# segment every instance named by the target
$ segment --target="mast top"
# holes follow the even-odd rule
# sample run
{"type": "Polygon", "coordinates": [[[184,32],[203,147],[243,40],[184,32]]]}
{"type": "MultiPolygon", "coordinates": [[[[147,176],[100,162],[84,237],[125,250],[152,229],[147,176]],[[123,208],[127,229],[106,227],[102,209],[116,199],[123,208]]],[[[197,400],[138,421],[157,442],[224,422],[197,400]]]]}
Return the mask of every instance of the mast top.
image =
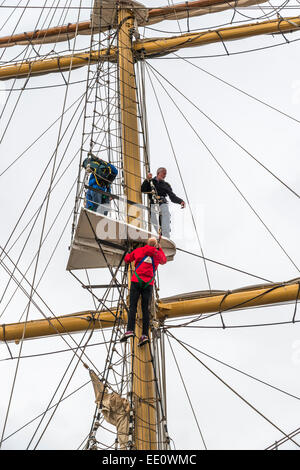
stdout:
{"type": "Polygon", "coordinates": [[[118,25],[118,10],[121,6],[124,9],[129,9],[134,12],[135,19],[138,25],[144,24],[148,21],[149,9],[139,2],[131,0],[117,1],[119,0],[95,0],[93,8],[91,15],[91,24],[93,29],[100,30],[106,30],[112,28],[116,28],[118,25]]]}

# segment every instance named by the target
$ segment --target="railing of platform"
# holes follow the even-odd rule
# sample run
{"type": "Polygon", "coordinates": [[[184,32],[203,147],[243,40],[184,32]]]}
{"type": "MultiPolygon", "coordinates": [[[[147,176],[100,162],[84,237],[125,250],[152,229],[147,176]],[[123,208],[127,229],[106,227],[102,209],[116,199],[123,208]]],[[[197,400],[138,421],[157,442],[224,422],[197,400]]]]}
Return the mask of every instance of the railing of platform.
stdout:
{"type": "MultiPolygon", "coordinates": [[[[121,196],[106,192],[100,189],[85,185],[86,193],[89,190],[99,193],[109,198],[109,202],[98,204],[94,201],[90,201],[98,208],[94,211],[105,216],[123,223],[128,223],[137,226],[143,230],[151,232],[151,218],[158,218],[158,209],[152,205],[151,209],[147,206],[143,204],[136,204],[135,202],[128,200],[125,196],[121,196]]],[[[82,198],[84,207],[89,200],[86,195],[82,198]]]]}

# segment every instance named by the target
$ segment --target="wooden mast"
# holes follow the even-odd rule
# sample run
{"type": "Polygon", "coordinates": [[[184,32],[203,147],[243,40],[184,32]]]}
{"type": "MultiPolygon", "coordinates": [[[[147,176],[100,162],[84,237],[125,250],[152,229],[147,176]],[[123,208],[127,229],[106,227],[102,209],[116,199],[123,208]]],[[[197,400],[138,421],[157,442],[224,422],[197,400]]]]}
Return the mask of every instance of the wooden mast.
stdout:
{"type": "MultiPolygon", "coordinates": [[[[300,27],[299,17],[268,21],[258,24],[190,34],[167,39],[160,38],[149,41],[138,41],[132,44],[132,29],[134,25],[134,11],[123,5],[118,11],[118,48],[91,53],[91,61],[106,60],[118,60],[119,67],[121,120],[122,134],[122,147],[126,196],[132,201],[141,203],[140,183],[141,176],[137,112],[137,102],[133,51],[139,52],[142,48],[145,55],[158,54],[186,47],[191,47],[221,41],[231,40],[263,34],[295,30],[300,27]]],[[[238,293],[224,294],[177,301],[160,302],[158,306],[158,317],[162,319],[237,308],[244,306],[268,305],[288,301],[294,301],[299,298],[299,281],[289,285],[278,286],[272,290],[272,286],[255,290],[246,288],[238,293]]],[[[134,443],[136,449],[157,449],[154,376],[149,347],[137,348],[136,338],[132,343],[133,389],[135,400],[135,438],[134,443]]],[[[47,61],[38,61],[34,64],[22,64],[0,68],[0,78],[4,79],[16,76],[26,76],[32,73],[45,73],[69,68],[71,63],[73,68],[86,64],[86,53],[47,61]]],[[[27,323],[25,337],[34,337],[82,330],[86,329],[88,317],[92,318],[90,312],[84,312],[76,316],[61,317],[57,320],[49,319],[27,323]]],[[[2,325],[0,332],[0,341],[18,340],[23,336],[24,323],[12,325],[2,325]]],[[[114,317],[108,312],[103,311],[96,327],[103,328],[112,326],[114,317]]],[[[141,311],[139,306],[136,330],[137,338],[141,333],[141,311]]],[[[127,220],[131,223],[137,223],[138,213],[130,213],[127,220]]]]}
{"type": "MultiPolygon", "coordinates": [[[[120,7],[118,14],[118,58],[120,95],[122,151],[125,183],[125,192],[128,199],[138,204],[142,204],[141,189],[141,169],[139,145],[138,124],[137,111],[138,113],[134,60],[132,45],[132,34],[134,26],[134,11],[125,7],[120,7]]],[[[151,356],[148,344],[141,348],[137,347],[138,340],[142,333],[142,321],[141,306],[139,301],[134,341],[131,339],[132,359],[132,387],[134,406],[134,431],[133,448],[140,450],[147,450],[156,449],[156,408],[153,366],[151,362],[151,356]]],[[[127,217],[128,223],[139,226],[140,211],[135,206],[127,205],[127,217]]],[[[127,280],[130,287],[130,273],[127,280]]]]}

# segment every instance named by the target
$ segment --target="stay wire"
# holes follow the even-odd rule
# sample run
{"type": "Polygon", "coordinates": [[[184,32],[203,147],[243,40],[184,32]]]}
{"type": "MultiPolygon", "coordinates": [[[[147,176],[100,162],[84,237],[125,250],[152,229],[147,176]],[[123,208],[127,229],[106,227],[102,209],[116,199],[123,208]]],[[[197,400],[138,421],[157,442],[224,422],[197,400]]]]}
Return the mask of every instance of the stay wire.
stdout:
{"type": "MultiPolygon", "coordinates": [[[[48,162],[34,189],[19,218],[4,247],[5,250],[12,236],[20,222],[32,198],[36,191],[52,160],[56,158],[57,152],[57,147],[53,154],[51,158],[48,162]]],[[[35,218],[34,222],[32,226],[29,234],[21,252],[18,259],[17,263],[18,263],[22,255],[31,235],[35,225],[42,210],[43,206],[47,201],[54,188],[57,184],[55,186],[51,186],[47,191],[44,199],[41,205],[34,216],[35,218]]],[[[66,154],[66,151],[69,146],[74,134],[80,119],[80,115],[76,124],[66,149],[60,162],[54,174],[53,179],[56,177],[60,167],[61,167],[63,160],[66,154]]],[[[79,107],[77,107],[73,116],[64,133],[65,134],[71,123],[79,107]]],[[[2,296],[3,297],[10,283],[8,283],[2,296]]],[[[8,250],[10,251],[12,247],[8,250]]]]}
{"type": "MultiPolygon", "coordinates": [[[[51,175],[49,188],[47,200],[45,210],[42,228],[39,243],[39,248],[34,270],[33,277],[31,285],[30,300],[27,310],[26,315],[25,323],[25,327],[22,334],[21,342],[19,350],[19,357],[16,365],[11,392],[7,409],[1,438],[0,447],[1,449],[1,446],[6,428],[8,418],[11,404],[16,381],[17,375],[19,368],[20,360],[20,356],[22,352],[25,334],[32,298],[33,294],[34,286],[40,254],[41,244],[45,227],[46,219],[48,211],[50,192],[53,183],[53,179],[55,174],[55,170],[57,154],[57,148],[55,154],[53,161],[52,171],[51,175]]],[[[63,106],[63,111],[65,108],[68,89],[67,86],[64,99],[63,106]]],[[[62,125],[62,119],[61,119],[58,136],[58,141],[61,133],[62,125]]],[[[70,66],[69,73],[69,77],[70,79],[71,68],[70,66]]],[[[78,14],[80,16],[80,8],[78,14]]]]}
{"type": "MultiPolygon", "coordinates": [[[[29,80],[30,76],[30,71],[27,76],[26,78],[25,76],[25,83],[21,89],[21,91],[18,97],[12,112],[4,130],[4,131],[0,139],[0,144],[1,144],[7,131],[17,107],[29,80]]],[[[2,116],[7,104],[10,97],[11,92],[16,82],[17,78],[15,76],[14,81],[13,86],[12,86],[1,115],[2,116]]],[[[35,29],[37,29],[38,24],[41,19],[42,15],[44,11],[44,8],[43,8],[36,23],[36,25],[35,29]]],[[[24,58],[20,66],[21,66],[24,61],[29,59],[27,58],[26,57],[26,53],[29,49],[27,48],[24,53],[24,58]]],[[[47,18],[50,14],[50,10],[49,10],[43,24],[42,23],[41,29],[42,29],[46,22],[47,18]]],[[[7,48],[5,48],[1,56],[2,59],[2,57],[6,49],[7,48]]],[[[24,9],[21,16],[22,16],[25,11],[24,9]]],[[[31,44],[32,47],[34,51],[34,48],[32,44],[31,44]]],[[[40,46],[39,49],[40,50],[42,46],[40,46]]],[[[55,0],[54,0],[52,4],[53,5],[55,0]]],[[[46,6],[46,4],[48,0],[47,0],[45,4],[46,6]]],[[[29,0],[28,1],[27,6],[29,2],[29,0]]]]}
{"type": "Polygon", "coordinates": [[[168,138],[172,151],[181,180],[188,205],[189,205],[190,212],[192,219],[193,224],[196,234],[200,249],[202,254],[204,267],[208,284],[209,290],[212,290],[205,258],[202,246],[198,232],[194,217],[189,200],[184,182],[182,176],[179,166],[175,151],[165,119],[159,100],[150,75],[148,69],[147,70],[148,76],[155,96],[157,104],[159,108],[160,112],[168,138]]]}
{"type": "MultiPolygon", "coordinates": [[[[6,248],[12,237],[18,226],[28,207],[30,202],[38,188],[40,183],[48,168],[52,160],[55,156],[56,152],[54,151],[51,157],[47,163],[45,168],[28,200],[25,206],[14,227],[6,243],[4,248],[6,249],[6,248]]],[[[48,190],[42,205],[40,207],[36,213],[38,217],[40,211],[42,210],[42,207],[45,202],[47,199],[48,190]]],[[[81,104],[79,104],[75,111],[71,120],[65,131],[65,133],[78,110],[80,105],[81,104]]],[[[62,161],[61,161],[56,171],[55,176],[56,176],[58,170],[62,163],[62,161]]],[[[78,121],[76,126],[77,128],[78,123],[78,121]]],[[[74,133],[75,129],[73,132],[74,133]]],[[[0,255],[2,254],[1,252],[0,255]]]]}
{"type": "MultiPolygon", "coordinates": [[[[164,405],[162,397],[162,394],[159,385],[159,381],[160,377],[158,376],[157,369],[155,363],[155,358],[154,354],[155,348],[153,348],[153,352],[150,343],[149,344],[149,348],[152,366],[153,368],[154,380],[157,397],[156,400],[158,403],[157,407],[158,406],[160,407],[161,415],[161,420],[163,424],[163,429],[165,440],[164,438],[163,443],[169,447],[170,445],[170,437],[169,437],[167,424],[166,409],[164,409],[164,405]]],[[[153,345],[157,338],[153,338],[153,345]]],[[[159,369],[159,364],[158,367],[159,369]]]]}
{"type": "MultiPolygon", "coordinates": [[[[49,310],[54,319],[57,321],[62,329],[62,333],[60,333],[56,327],[52,324],[51,318],[47,318],[39,307],[31,297],[31,301],[33,304],[42,315],[49,323],[51,326],[66,344],[69,346],[70,350],[72,350],[72,349],[65,338],[63,334],[64,333],[66,333],[74,343],[78,346],[77,342],[75,340],[69,332],[64,328],[62,323],[60,322],[60,318],[56,316],[55,315],[54,313],[50,308],[34,289],[35,294],[38,296],[49,310]]],[[[20,286],[20,288],[30,299],[30,295],[24,290],[23,286],[20,286]]],[[[87,358],[91,363],[95,369],[97,369],[96,367],[88,357],[87,358]]],[[[22,275],[26,281],[30,286],[30,282],[26,279],[24,275],[22,275]]],[[[12,274],[13,281],[14,279],[17,284],[18,282],[14,277],[12,274]]],[[[22,274],[18,267],[15,268],[22,274]]],[[[2,261],[2,266],[5,266],[3,262],[2,261]]],[[[13,263],[11,259],[10,261],[13,263]]]]}
{"type": "MultiPolygon", "coordinates": [[[[178,106],[163,85],[158,78],[154,75],[158,81],[177,109],[191,128],[208,152],[226,176],[255,215],[263,225],[268,232],[283,252],[294,266],[298,272],[300,272],[299,268],[272,232],[248,200],[241,191],[233,180],[229,175],[224,168],[220,163],[196,130],[192,125],[178,106]]],[[[153,68],[152,66],[149,67],[153,68]]]]}
{"type": "Polygon", "coordinates": [[[288,434],[289,438],[282,438],[281,440],[277,441],[273,444],[266,448],[265,450],[278,450],[278,446],[280,446],[283,444],[288,441],[291,436],[293,437],[297,436],[300,432],[300,428],[299,428],[294,431],[288,434]]]}
{"type": "MultiPolygon", "coordinates": [[[[217,362],[230,369],[235,371],[251,379],[283,394],[291,398],[293,398],[299,401],[300,401],[300,397],[290,393],[282,389],[252,375],[227,363],[202,351],[191,345],[177,338],[177,341],[186,346],[211,359],[216,362],[217,362]]],[[[166,329],[166,333],[168,334],[168,332],[166,329]]]]}
{"type": "MultiPolygon", "coordinates": [[[[44,171],[35,188],[28,201],[12,232],[5,246],[6,247],[17,227],[20,222],[21,219],[25,212],[27,207],[33,196],[38,187],[38,186],[50,163],[55,154],[55,152],[54,152],[49,162],[48,162],[44,171]]],[[[74,112],[71,120],[64,133],[65,136],[65,134],[70,125],[70,124],[78,110],[80,105],[80,102],[79,104],[74,112]]],[[[68,145],[65,151],[66,152],[76,128],[79,122],[80,118],[79,116],[79,118],[76,125],[68,145]]],[[[58,170],[61,165],[62,161],[61,161],[56,171],[56,175],[58,170]]],[[[82,100],[83,96],[82,97],[81,95],[80,100],[82,100]]],[[[69,109],[74,105],[71,105],[71,107],[67,109],[69,109]]],[[[56,183],[54,187],[58,184],[56,183]]],[[[43,203],[45,202],[46,198],[45,199],[43,203]]],[[[41,206],[40,210],[43,207],[41,206]]],[[[72,103],[75,104],[76,102],[72,103]]]]}
{"type": "Polygon", "coordinates": [[[213,78],[237,91],[242,94],[267,107],[290,119],[299,124],[300,124],[300,120],[290,115],[270,104],[255,96],[236,86],[222,78],[197,65],[190,61],[186,58],[175,53],[173,53],[173,55],[196,68],[202,72],[208,75],[213,78]]]}
{"type": "MultiPolygon", "coordinates": [[[[56,224],[59,216],[69,197],[75,185],[75,181],[74,181],[64,201],[55,217],[44,238],[42,242],[42,244],[44,244],[48,237],[55,224],[56,224]]],[[[51,260],[65,231],[66,227],[70,220],[72,213],[70,214],[68,218],[66,223],[55,247],[45,268],[36,287],[38,287],[42,279],[51,260]]],[[[19,286],[17,286],[16,290],[15,290],[10,299],[3,310],[0,315],[0,319],[1,318],[17,291],[19,286]]],[[[36,253],[28,266],[28,267],[25,272],[25,276],[26,276],[35,259],[37,255],[37,253],[36,253]]],[[[7,254],[12,250],[8,249],[7,254]]],[[[19,321],[21,320],[22,316],[21,317],[19,321]]],[[[15,263],[16,265],[19,263],[15,263]]],[[[21,279],[20,284],[22,281],[21,279]]]]}
{"type": "MultiPolygon", "coordinates": [[[[229,25],[235,24],[248,23],[250,18],[251,21],[257,20],[268,19],[273,17],[279,11],[286,8],[292,9],[295,8],[295,9],[299,8],[298,6],[292,7],[287,7],[286,4],[289,0],[287,0],[277,7],[268,7],[273,10],[269,13],[265,13],[262,15],[254,17],[251,17],[241,13],[241,9],[233,6],[231,10],[234,10],[234,16],[237,12],[237,14],[245,18],[244,20],[228,21],[225,23],[215,25],[210,27],[210,29],[214,29],[223,27],[229,25]]],[[[149,26],[145,26],[145,29],[168,34],[177,34],[179,31],[172,31],[168,30],[168,31],[149,26]]],[[[192,29],[188,28],[186,30],[182,30],[182,33],[196,32],[202,29],[207,31],[207,27],[203,27],[199,28],[192,29]]],[[[247,10],[253,9],[252,7],[248,5],[247,10]]],[[[260,6],[257,8],[261,9],[260,6]]]]}
{"type": "MultiPolygon", "coordinates": [[[[83,349],[80,356],[70,377],[61,395],[59,400],[56,405],[44,429],[36,443],[33,450],[37,450],[36,449],[44,435],[57,410],[59,405],[60,405],[66,391],[72,379],[79,364],[82,360],[82,357],[84,353],[85,349],[84,347],[83,349]]],[[[93,334],[94,330],[94,325],[93,327],[88,338],[86,342],[86,346],[87,345],[91,338],[93,334]]],[[[74,353],[73,358],[75,358],[75,354],[74,353]]],[[[53,398],[52,398],[50,403],[52,402],[53,398]]],[[[87,332],[89,328],[90,327],[88,327],[87,332]]]]}
{"type": "MultiPolygon", "coordinates": [[[[85,103],[84,102],[83,124],[82,137],[80,153],[79,161],[78,166],[78,178],[75,201],[72,231],[72,237],[73,235],[75,226],[77,222],[77,214],[79,209],[80,199],[81,192],[83,188],[80,189],[80,175],[82,167],[83,152],[84,142],[84,136],[86,125],[87,118],[88,102],[94,87],[95,91],[95,98],[96,100],[98,85],[99,75],[101,70],[104,66],[104,62],[98,62],[95,74],[95,82],[90,94],[88,95],[90,75],[91,73],[91,54],[94,37],[91,33],[90,40],[90,52],[88,60],[88,68],[86,78],[85,103]]],[[[92,130],[94,125],[95,113],[93,113],[92,130]]],[[[99,34],[98,50],[99,52],[100,44],[100,36],[99,34]]],[[[90,151],[92,150],[90,141],[90,151]]],[[[93,135],[91,135],[92,140],[93,135]]]]}
{"type": "Polygon", "coordinates": [[[282,434],[287,438],[291,440],[297,447],[300,447],[300,445],[286,434],[284,431],[268,418],[240,394],[232,387],[228,384],[218,375],[202,361],[196,356],[184,345],[180,343],[180,342],[172,333],[168,332],[169,335],[174,339],[188,352],[207,370],[214,376],[230,390],[254,411],[270,424],[282,434]]]}
{"type": "MultiPolygon", "coordinates": [[[[272,283],[273,281],[267,279],[257,275],[252,274],[248,272],[234,267],[217,261],[215,260],[210,259],[206,257],[205,259],[206,261],[214,263],[227,268],[247,275],[267,282],[272,283]]],[[[181,252],[197,257],[202,258],[204,257],[200,255],[183,249],[178,247],[176,247],[176,250],[181,252]]]]}
{"type": "Polygon", "coordinates": [[[179,374],[187,397],[196,423],[199,433],[201,437],[202,442],[206,451],[207,449],[208,451],[206,443],[203,436],[198,420],[196,416],[195,411],[191,402],[191,400],[186,387],[184,380],[179,367],[178,362],[174,353],[172,346],[170,342],[169,335],[167,335],[167,339],[177,368],[179,374]]]}
{"type": "MultiPolygon", "coordinates": [[[[63,382],[72,363],[76,356],[76,354],[82,347],[81,348],[81,343],[84,339],[91,325],[89,323],[87,327],[87,328],[82,337],[78,345],[76,350],[72,356],[54,392],[44,412],[43,413],[42,417],[34,431],[27,446],[26,450],[29,450],[29,448],[33,441],[38,431],[41,426],[46,414],[49,410],[59,389],[63,382]]],[[[58,403],[55,405],[58,405],[61,401],[61,399],[59,399],[58,403]]],[[[71,378],[72,376],[74,374],[71,374],[71,378]]],[[[84,346],[83,351],[85,348],[84,346]]],[[[88,340],[89,341],[90,337],[88,340]]]]}
{"type": "MultiPolygon", "coordinates": [[[[108,377],[110,368],[112,368],[112,362],[113,354],[115,350],[115,347],[117,340],[118,329],[120,325],[122,308],[122,301],[124,302],[125,287],[122,287],[119,297],[117,307],[116,309],[117,313],[115,317],[114,324],[112,328],[111,337],[105,363],[103,375],[106,373],[105,384],[108,383],[108,377]]],[[[127,277],[127,269],[125,269],[123,273],[122,279],[121,281],[123,286],[125,280],[127,277]]],[[[122,263],[123,258],[119,264],[119,268],[122,263]]],[[[101,400],[102,405],[102,400],[104,395],[102,395],[101,400]]],[[[103,392],[104,394],[104,389],[103,392]]]]}
{"type": "MultiPolygon", "coordinates": [[[[53,351],[43,352],[36,354],[25,355],[21,356],[21,359],[28,359],[47,356],[64,353],[76,350],[77,348],[73,347],[75,348],[70,347],[70,348],[53,351]]],[[[87,345],[87,349],[88,347],[101,346],[107,344],[111,341],[105,341],[103,342],[98,342],[91,344],[87,345]]],[[[17,357],[11,354],[10,357],[0,359],[0,362],[5,362],[18,359],[17,358],[17,357]]],[[[30,340],[30,338],[27,339],[30,340]]],[[[4,336],[5,338],[5,333],[4,336]]],[[[80,349],[82,348],[81,346],[80,349]]]]}
{"type": "MultiPolygon", "coordinates": [[[[14,161],[10,163],[8,167],[0,173],[0,177],[4,175],[7,171],[11,169],[14,164],[24,155],[29,150],[54,126],[57,122],[61,120],[61,115],[54,121],[53,121],[51,125],[44,131],[26,148],[14,161]]],[[[82,101],[84,97],[84,94],[83,94],[73,102],[64,112],[65,115],[79,100],[82,101]]],[[[77,109],[79,109],[80,103],[77,109]]]]}
{"type": "MultiPolygon", "coordinates": [[[[85,214],[88,220],[90,227],[92,230],[95,240],[97,243],[99,247],[101,253],[110,272],[113,279],[115,278],[115,274],[113,272],[112,267],[108,261],[106,256],[103,250],[102,246],[101,241],[97,236],[93,226],[90,220],[89,216],[86,211],[85,214]]],[[[128,314],[128,309],[126,303],[123,298],[123,304],[128,314]]],[[[127,247],[126,249],[125,247],[123,256],[125,256],[125,255],[128,250],[127,247]]],[[[119,287],[120,286],[116,285],[119,295],[121,295],[120,292],[119,287]]]]}
{"type": "MultiPolygon", "coordinates": [[[[46,412],[43,412],[39,414],[34,418],[33,418],[26,423],[15,431],[10,434],[4,438],[2,442],[4,442],[31,424],[42,416],[46,412]]],[[[66,400],[78,392],[85,387],[90,384],[90,380],[78,387],[68,395],[64,397],[59,401],[62,402],[66,400]]],[[[50,407],[48,411],[49,411],[56,406],[58,402],[57,402],[50,407]]]]}
{"type": "MultiPolygon", "coordinates": [[[[300,195],[286,184],[283,180],[276,175],[261,162],[244,147],[226,131],[210,117],[203,111],[191,100],[185,95],[174,85],[165,77],[152,65],[148,64],[157,74],[161,77],[175,90],[187,101],[194,107],[214,125],[249,156],[255,161],[270,174],[279,182],[284,186],[293,194],[299,199],[300,195]]],[[[163,86],[162,83],[161,85],[171,99],[172,99],[169,94],[163,86]]],[[[274,109],[276,108],[271,108],[274,109]]]]}

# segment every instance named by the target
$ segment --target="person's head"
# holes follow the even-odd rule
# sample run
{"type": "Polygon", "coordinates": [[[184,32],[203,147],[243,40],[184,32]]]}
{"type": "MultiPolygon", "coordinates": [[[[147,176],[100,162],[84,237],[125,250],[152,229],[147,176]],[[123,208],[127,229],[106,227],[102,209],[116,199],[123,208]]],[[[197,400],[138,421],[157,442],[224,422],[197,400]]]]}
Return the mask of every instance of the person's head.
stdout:
{"type": "Polygon", "coordinates": [[[157,169],[157,178],[158,180],[162,180],[165,179],[167,172],[166,168],[162,167],[161,167],[157,169]]]}
{"type": "Polygon", "coordinates": [[[152,237],[153,238],[149,238],[147,241],[147,245],[156,247],[157,243],[157,242],[156,238],[152,237]]]}

